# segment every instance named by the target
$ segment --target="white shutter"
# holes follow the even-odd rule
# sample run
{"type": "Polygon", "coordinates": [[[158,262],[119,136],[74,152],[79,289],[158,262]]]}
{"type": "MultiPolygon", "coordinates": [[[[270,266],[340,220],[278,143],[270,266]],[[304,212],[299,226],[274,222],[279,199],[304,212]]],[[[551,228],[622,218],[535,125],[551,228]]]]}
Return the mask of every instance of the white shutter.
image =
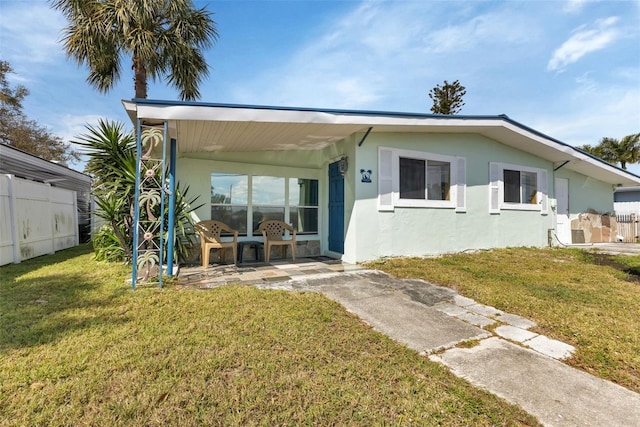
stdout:
{"type": "Polygon", "coordinates": [[[541,208],[541,214],[545,215],[548,214],[548,189],[547,170],[540,170],[538,173],[538,184],[539,186],[538,191],[541,208]]]}
{"type": "Polygon", "coordinates": [[[502,166],[498,163],[490,163],[489,168],[489,212],[492,214],[500,214],[500,185],[502,170],[502,166]]]}
{"type": "Polygon", "coordinates": [[[378,158],[379,162],[378,167],[378,211],[394,211],[393,196],[393,152],[391,149],[379,148],[379,154],[378,158]]]}
{"type": "Polygon", "coordinates": [[[458,157],[456,160],[456,176],[455,180],[456,186],[456,212],[466,212],[466,158],[462,157],[458,157]]]}

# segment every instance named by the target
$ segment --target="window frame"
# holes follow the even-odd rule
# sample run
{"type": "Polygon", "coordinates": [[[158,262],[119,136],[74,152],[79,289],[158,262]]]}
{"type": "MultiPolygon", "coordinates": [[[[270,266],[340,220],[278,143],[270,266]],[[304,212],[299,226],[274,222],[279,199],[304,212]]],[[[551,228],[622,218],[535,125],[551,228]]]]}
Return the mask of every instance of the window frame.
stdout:
{"type": "Polygon", "coordinates": [[[548,195],[547,170],[545,169],[528,166],[497,162],[491,162],[489,166],[489,201],[490,213],[498,213],[502,210],[535,211],[539,212],[544,215],[548,213],[548,195]],[[522,176],[523,173],[533,173],[536,177],[536,203],[510,202],[505,202],[505,189],[504,170],[516,171],[520,173],[520,199],[522,200],[523,183],[522,176]],[[495,199],[497,196],[497,204],[495,199]]]}
{"type": "Polygon", "coordinates": [[[463,191],[460,187],[461,183],[457,182],[458,170],[458,161],[460,157],[417,151],[401,149],[392,149],[392,162],[393,172],[392,176],[393,206],[398,207],[444,208],[449,209],[457,209],[458,191],[463,191]],[[408,199],[400,197],[400,158],[405,158],[424,161],[425,165],[425,199],[408,199]],[[428,199],[428,165],[429,161],[443,162],[449,164],[449,200],[438,200],[428,199]]]}
{"type": "Polygon", "coordinates": [[[286,189],[287,197],[286,214],[285,218],[289,220],[288,223],[293,226],[294,222],[291,219],[292,209],[315,210],[316,224],[316,231],[296,231],[297,235],[319,235],[321,225],[320,221],[319,200],[320,196],[319,192],[320,184],[319,179],[294,177],[289,177],[284,179],[286,179],[288,183],[286,189]],[[300,180],[315,181],[315,199],[316,204],[303,204],[293,203],[291,197],[292,192],[291,189],[291,184],[293,180],[297,180],[299,185],[300,180]]]}

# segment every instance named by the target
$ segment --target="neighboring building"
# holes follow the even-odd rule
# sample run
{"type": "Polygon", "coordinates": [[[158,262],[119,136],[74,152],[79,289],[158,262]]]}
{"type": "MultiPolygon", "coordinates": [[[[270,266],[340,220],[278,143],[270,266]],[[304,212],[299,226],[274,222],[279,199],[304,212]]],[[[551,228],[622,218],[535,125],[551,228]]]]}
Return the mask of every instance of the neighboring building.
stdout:
{"type": "Polygon", "coordinates": [[[0,144],[0,265],[22,260],[49,253],[88,241],[91,228],[90,203],[91,180],[89,176],[71,169],[63,165],[48,161],[7,145],[0,144]]]}
{"type": "MultiPolygon", "coordinates": [[[[419,256],[509,246],[543,246],[580,239],[580,232],[571,228],[583,212],[605,214],[613,211],[613,189],[617,186],[640,185],[639,177],[503,116],[446,116],[384,112],[229,105],[135,99],[123,103],[134,124],[155,125],[168,122],[169,136],[177,141],[176,174],[179,181],[190,186],[190,194],[199,194],[203,206],[196,211],[200,219],[220,219],[240,231],[242,240],[260,240],[256,231],[259,220],[270,218],[283,219],[298,228],[299,253],[339,257],[352,263],[390,256],[419,256]]],[[[603,229],[597,236],[602,241],[615,241],[615,233],[603,229]]]]}
{"type": "Polygon", "coordinates": [[[614,206],[616,214],[627,214],[631,213],[640,214],[640,185],[635,187],[620,187],[615,189],[614,198],[614,206]]]}

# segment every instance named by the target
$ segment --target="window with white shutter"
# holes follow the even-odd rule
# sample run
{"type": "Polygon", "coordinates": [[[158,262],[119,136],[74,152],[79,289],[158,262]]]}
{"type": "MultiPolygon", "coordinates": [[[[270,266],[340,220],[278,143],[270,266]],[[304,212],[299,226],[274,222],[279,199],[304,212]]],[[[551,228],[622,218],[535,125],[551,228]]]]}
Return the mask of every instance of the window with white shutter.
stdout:
{"type": "Polygon", "coordinates": [[[490,213],[499,214],[501,210],[531,210],[538,211],[542,214],[548,214],[548,197],[547,170],[518,165],[491,162],[489,166],[489,201],[490,213]]]}
{"type": "Polygon", "coordinates": [[[383,211],[389,211],[399,207],[454,208],[459,212],[466,212],[466,159],[462,157],[447,156],[430,153],[381,147],[379,155],[378,210],[383,211]]]}

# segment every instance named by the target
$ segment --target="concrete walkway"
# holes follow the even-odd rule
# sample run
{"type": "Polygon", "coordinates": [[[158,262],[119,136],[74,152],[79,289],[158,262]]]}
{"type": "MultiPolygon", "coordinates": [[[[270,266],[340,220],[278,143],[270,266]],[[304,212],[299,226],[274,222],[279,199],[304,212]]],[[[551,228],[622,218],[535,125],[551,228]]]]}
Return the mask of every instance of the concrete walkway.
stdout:
{"type": "Polygon", "coordinates": [[[377,271],[362,271],[296,276],[287,281],[255,284],[259,287],[320,292],[340,303],[379,331],[422,354],[429,355],[430,359],[448,366],[453,373],[523,408],[546,426],[640,426],[640,395],[610,382],[595,377],[560,362],[573,353],[573,347],[529,331],[535,324],[527,319],[497,310],[460,296],[450,289],[436,286],[420,280],[401,280],[377,271]],[[479,344],[470,348],[455,348],[456,343],[469,340],[479,340],[479,344]],[[482,328],[499,323],[492,333],[482,328]]]}

